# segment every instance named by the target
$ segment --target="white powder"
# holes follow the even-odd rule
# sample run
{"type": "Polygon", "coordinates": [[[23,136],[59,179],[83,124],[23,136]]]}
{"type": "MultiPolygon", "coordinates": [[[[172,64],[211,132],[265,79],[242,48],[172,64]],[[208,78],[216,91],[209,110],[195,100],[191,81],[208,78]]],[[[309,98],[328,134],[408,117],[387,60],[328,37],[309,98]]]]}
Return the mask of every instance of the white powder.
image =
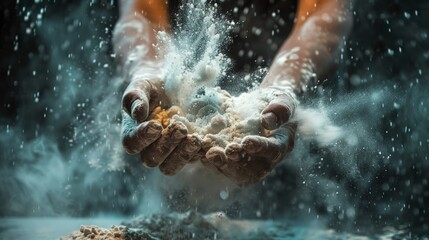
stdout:
{"type": "MultiPolygon", "coordinates": [[[[175,120],[185,123],[191,133],[196,133],[203,137],[206,135],[214,141],[214,145],[225,147],[228,142],[240,142],[243,137],[247,135],[263,135],[264,131],[260,124],[260,116],[262,111],[274,98],[274,89],[263,89],[242,94],[238,96],[232,96],[227,92],[217,87],[213,88],[207,88],[205,96],[196,97],[190,100],[198,100],[198,107],[195,109],[189,106],[185,106],[185,109],[193,110],[185,113],[185,116],[175,116],[175,120]]],[[[195,104],[191,101],[190,105],[195,104]]]]}
{"type": "MultiPolygon", "coordinates": [[[[164,33],[160,34],[159,39],[168,50],[164,52],[167,63],[165,74],[165,90],[172,103],[182,109],[181,115],[174,115],[173,120],[183,122],[187,127],[189,132],[197,134],[202,138],[206,137],[211,138],[215,146],[225,147],[229,143],[234,142],[239,143],[245,135],[258,135],[267,136],[260,123],[261,112],[275,97],[277,89],[271,88],[255,88],[236,96],[231,95],[217,86],[218,80],[223,77],[229,79],[225,74],[229,61],[220,51],[222,43],[230,26],[226,22],[216,18],[213,9],[208,8],[196,5],[201,4],[197,0],[197,4],[188,4],[187,23],[181,26],[181,31],[185,33],[180,35],[173,39],[164,33]],[[207,11],[199,11],[203,8],[207,11]],[[199,24],[195,25],[197,19],[199,24]]],[[[299,108],[296,112],[296,116],[291,120],[301,123],[300,130],[305,138],[315,140],[323,145],[331,143],[341,135],[341,130],[331,125],[326,116],[314,110],[299,108]]],[[[294,57],[300,48],[293,48],[290,52],[284,53],[276,63],[280,64],[294,57]]],[[[286,84],[283,90],[290,91],[290,84],[286,84]]]]}
{"type": "Polygon", "coordinates": [[[291,120],[299,122],[298,128],[298,132],[300,133],[302,139],[308,141],[315,141],[320,146],[327,146],[339,140],[340,138],[345,137],[343,129],[339,127],[332,124],[326,113],[319,109],[303,108],[301,107],[296,110],[294,118],[291,120]]]}

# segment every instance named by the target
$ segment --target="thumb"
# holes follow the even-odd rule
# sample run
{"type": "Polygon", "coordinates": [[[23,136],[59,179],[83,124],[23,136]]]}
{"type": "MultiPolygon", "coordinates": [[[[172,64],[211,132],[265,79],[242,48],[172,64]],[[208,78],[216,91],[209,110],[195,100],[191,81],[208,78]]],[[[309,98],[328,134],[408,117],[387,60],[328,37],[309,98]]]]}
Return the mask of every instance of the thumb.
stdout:
{"type": "Polygon", "coordinates": [[[262,111],[261,122],[262,126],[267,129],[269,130],[273,130],[284,124],[288,122],[292,114],[293,110],[291,107],[285,104],[275,101],[277,102],[272,102],[262,111]]]}

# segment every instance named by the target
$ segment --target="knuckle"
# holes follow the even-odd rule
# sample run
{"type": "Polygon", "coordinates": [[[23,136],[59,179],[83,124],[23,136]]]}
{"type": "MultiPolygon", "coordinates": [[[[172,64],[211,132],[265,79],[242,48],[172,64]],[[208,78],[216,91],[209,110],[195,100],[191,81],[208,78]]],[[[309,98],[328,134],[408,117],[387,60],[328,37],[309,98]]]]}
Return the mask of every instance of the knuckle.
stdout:
{"type": "Polygon", "coordinates": [[[175,175],[177,171],[174,167],[164,167],[162,164],[159,168],[160,170],[164,175],[171,176],[175,175]]]}
{"type": "Polygon", "coordinates": [[[122,103],[123,107],[128,114],[132,113],[131,112],[131,106],[134,101],[139,98],[140,94],[139,90],[131,90],[125,92],[122,98],[122,103]]]}
{"type": "Polygon", "coordinates": [[[159,164],[157,160],[154,156],[148,158],[147,157],[145,158],[141,157],[141,161],[142,161],[144,166],[150,168],[154,168],[159,166],[159,164]]]}
{"type": "Polygon", "coordinates": [[[134,146],[133,142],[130,137],[126,136],[122,136],[121,138],[122,145],[125,151],[129,154],[134,154],[138,152],[133,146],[134,146]]]}

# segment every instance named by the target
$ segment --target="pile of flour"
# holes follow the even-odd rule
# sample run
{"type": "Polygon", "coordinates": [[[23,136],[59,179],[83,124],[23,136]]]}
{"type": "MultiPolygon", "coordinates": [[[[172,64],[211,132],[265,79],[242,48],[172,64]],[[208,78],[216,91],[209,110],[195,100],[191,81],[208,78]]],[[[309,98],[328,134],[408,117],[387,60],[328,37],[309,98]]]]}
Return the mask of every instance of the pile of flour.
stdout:
{"type": "Polygon", "coordinates": [[[176,115],[172,118],[183,123],[187,126],[190,133],[195,133],[199,135],[211,138],[214,145],[224,147],[229,143],[234,142],[239,143],[245,135],[267,135],[260,122],[261,111],[269,104],[274,97],[269,93],[269,89],[262,93],[261,91],[251,91],[247,93],[243,93],[238,96],[232,96],[227,92],[218,87],[206,89],[206,94],[203,96],[195,97],[189,105],[184,108],[188,111],[182,116],[176,115]]]}

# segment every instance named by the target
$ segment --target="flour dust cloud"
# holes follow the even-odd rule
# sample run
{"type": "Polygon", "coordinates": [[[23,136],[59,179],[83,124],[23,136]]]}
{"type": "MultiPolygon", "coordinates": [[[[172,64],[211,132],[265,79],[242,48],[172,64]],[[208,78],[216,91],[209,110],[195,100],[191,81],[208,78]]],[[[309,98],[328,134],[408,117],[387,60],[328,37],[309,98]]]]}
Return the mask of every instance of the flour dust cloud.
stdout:
{"type": "MultiPolygon", "coordinates": [[[[320,220],[330,226],[343,226],[356,229],[369,223],[379,224],[422,223],[427,228],[428,159],[429,137],[427,88],[428,54],[426,22],[428,3],[389,3],[379,0],[363,3],[354,8],[354,27],[339,54],[336,73],[318,88],[297,99],[294,120],[299,124],[295,147],[269,177],[254,187],[236,188],[221,180],[215,186],[206,187],[215,176],[195,174],[196,169],[188,168],[175,177],[162,176],[158,169],[146,169],[132,156],[126,155],[119,140],[121,122],[120,111],[122,93],[126,86],[118,75],[111,42],[113,28],[118,18],[116,1],[86,1],[79,3],[63,3],[41,0],[30,4],[22,1],[12,2],[3,15],[11,27],[2,27],[1,52],[10,57],[0,59],[2,86],[2,99],[0,123],[0,175],[1,211],[1,216],[71,216],[136,215],[141,213],[183,211],[196,209],[202,212],[223,211],[232,218],[273,218],[293,216],[320,220]]],[[[229,142],[239,142],[246,134],[259,134],[264,130],[257,126],[261,111],[271,100],[272,90],[257,91],[257,86],[267,69],[253,69],[246,74],[230,72],[231,60],[226,56],[229,33],[235,23],[206,5],[211,1],[191,1],[184,5],[178,17],[178,26],[173,35],[160,34],[158,39],[166,45],[165,87],[174,105],[179,106],[181,111],[172,121],[182,121],[195,134],[212,136],[222,148],[229,142]],[[224,81],[229,81],[229,88],[221,88],[224,81]],[[234,87],[243,91],[229,91],[234,87]],[[226,132],[229,139],[221,139],[226,132]]]]}

